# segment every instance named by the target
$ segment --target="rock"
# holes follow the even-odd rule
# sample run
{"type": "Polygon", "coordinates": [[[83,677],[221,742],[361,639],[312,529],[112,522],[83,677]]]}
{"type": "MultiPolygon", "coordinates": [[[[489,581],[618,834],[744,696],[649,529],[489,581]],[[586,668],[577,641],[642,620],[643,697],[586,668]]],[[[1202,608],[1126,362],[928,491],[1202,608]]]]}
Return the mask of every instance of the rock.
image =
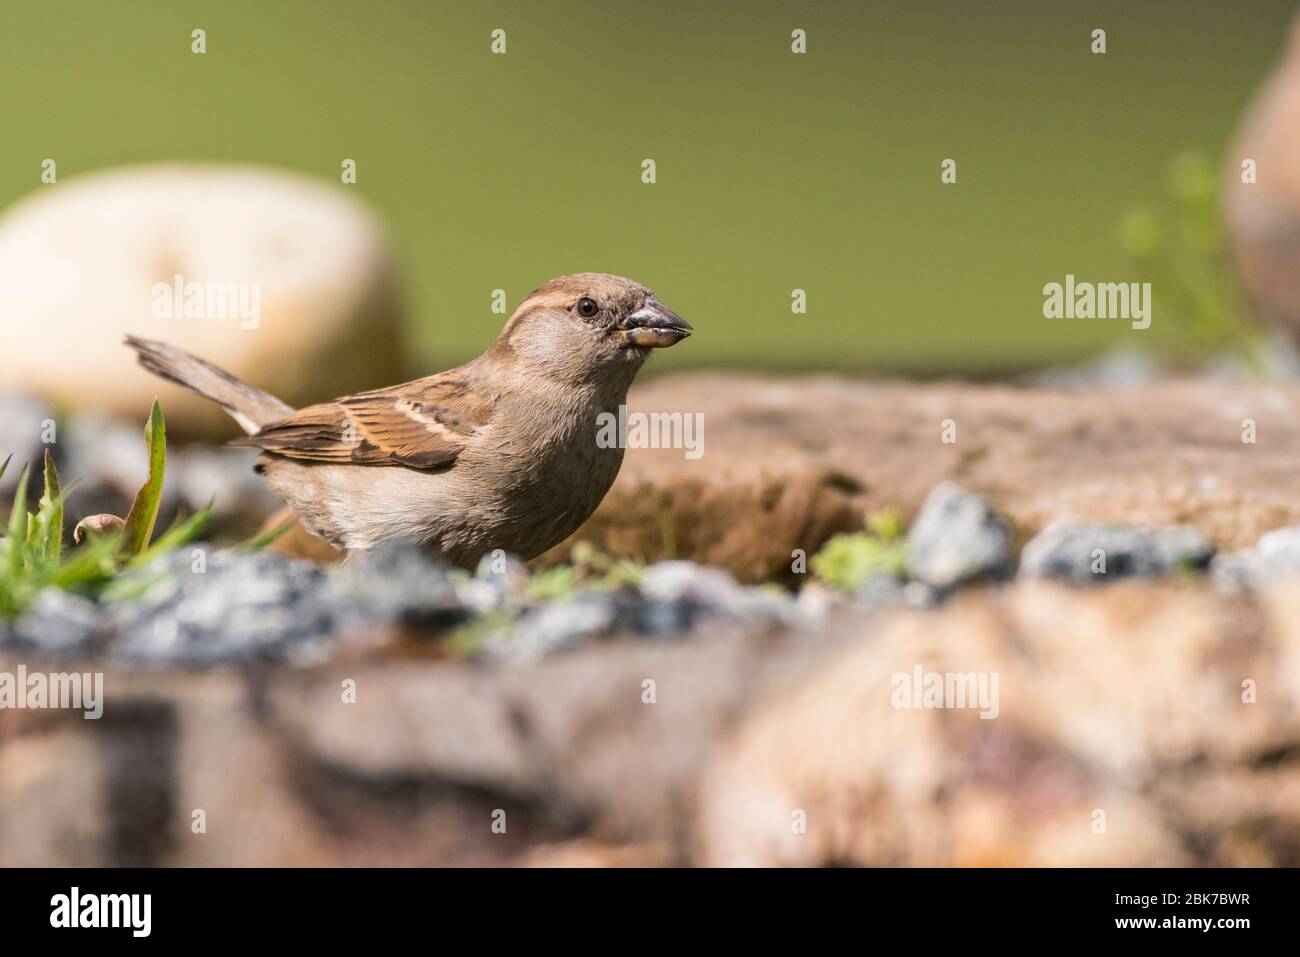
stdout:
{"type": "Polygon", "coordinates": [[[500,661],[533,662],[560,651],[573,648],[591,640],[610,636],[621,629],[630,630],[636,627],[642,609],[640,598],[623,590],[606,592],[587,592],[543,602],[511,625],[494,630],[484,638],[482,651],[488,658],[500,661]]]}
{"type": "Polygon", "coordinates": [[[950,482],[940,484],[929,494],[908,534],[907,566],[910,576],[938,590],[945,590],[977,579],[1005,577],[1010,570],[1012,538],[1011,529],[983,497],[969,493],[950,482]]]}
{"type": "Polygon", "coordinates": [[[1273,592],[1258,603],[1225,598],[1204,583],[1126,581],[1105,589],[1071,589],[1056,583],[1018,579],[1002,590],[963,591],[935,611],[896,611],[858,628],[858,638],[833,647],[799,678],[759,699],[701,768],[691,861],[704,866],[1293,866],[1300,858],[1300,765],[1282,758],[1300,743],[1300,684],[1263,677],[1291,674],[1300,646],[1300,589],[1273,592]],[[925,674],[974,676],[976,688],[996,689],[985,706],[915,707],[915,698],[894,696],[919,666],[925,674]],[[1244,679],[1266,682],[1277,698],[1244,698],[1244,679]]]}
{"type": "Polygon", "coordinates": [[[796,598],[799,613],[807,624],[811,627],[821,626],[843,603],[843,596],[835,590],[817,581],[812,581],[800,588],[796,598]]]}
{"type": "Polygon", "coordinates": [[[1291,576],[1300,576],[1300,526],[1293,526],[1264,533],[1255,548],[1216,555],[1210,566],[1210,574],[1220,584],[1230,589],[1257,586],[1269,580],[1291,576]]]}
{"type": "MultiPolygon", "coordinates": [[[[648,863],[681,865],[1295,866],[1300,857],[1300,684],[1300,582],[1226,596],[1202,579],[1121,582],[1100,590],[1019,577],[1000,589],[966,589],[932,610],[897,605],[869,616],[841,601],[816,629],[758,629],[716,615],[687,640],[662,641],[610,634],[525,661],[372,654],[302,667],[137,668],[115,661],[70,662],[66,667],[107,672],[104,720],[84,722],[79,713],[14,712],[0,725],[0,866],[133,863],[166,866],[528,864],[566,842],[598,843],[614,859],[657,847],[648,863]],[[895,708],[895,679],[919,666],[932,673],[999,675],[994,718],[975,708],[895,708]],[[222,841],[190,840],[189,810],[200,805],[222,826],[222,841]],[[498,809],[509,815],[506,835],[485,826],[498,809]],[[356,703],[340,700],[343,681],[354,682],[356,703]]],[[[611,603],[586,598],[598,628],[609,627],[611,603]]],[[[29,658],[0,652],[0,673],[29,658]]]]}
{"type": "Polygon", "coordinates": [[[1183,379],[1087,390],[961,383],[853,381],[832,377],[787,377],[690,373],[649,379],[634,386],[628,403],[633,411],[700,412],[707,424],[703,457],[688,461],[678,449],[628,449],[621,474],[592,519],[571,538],[538,561],[539,566],[564,560],[581,540],[608,553],[652,562],[667,555],[727,568],[741,582],[777,581],[798,586],[792,566],[796,549],[810,557],[834,534],[861,530],[865,517],[891,505],[913,519],[933,487],[944,480],[979,491],[1025,540],[1055,522],[1198,526],[1222,549],[1249,547],[1268,529],[1300,523],[1300,498],[1294,495],[1295,449],[1300,448],[1300,419],[1293,414],[1299,393],[1290,388],[1256,382],[1229,384],[1183,379]],[[1256,443],[1241,442],[1244,419],[1256,423],[1256,443]],[[954,443],[942,442],[945,420],[952,420],[954,443]]]}
{"type": "MultiPolygon", "coordinates": [[[[727,570],[681,560],[658,562],[643,571],[639,585],[640,592],[649,603],[650,610],[672,605],[678,609],[677,616],[688,626],[699,619],[711,616],[725,616],[738,621],[757,623],[785,621],[792,624],[798,620],[797,604],[789,593],[775,586],[757,587],[741,586],[727,570]]],[[[660,627],[648,626],[642,629],[651,632],[666,630],[660,627]]]]}
{"type": "Polygon", "coordinates": [[[526,563],[514,555],[503,552],[487,554],[480,560],[472,580],[464,584],[460,590],[462,600],[480,614],[501,610],[515,610],[526,600],[525,591],[530,580],[530,572],[526,563]]]}
{"type": "Polygon", "coordinates": [[[820,619],[822,612],[813,598],[806,604],[782,588],[741,586],[727,571],[681,560],[656,563],[643,570],[637,587],[586,587],[573,594],[521,606],[498,603],[491,610],[509,609],[520,617],[490,630],[481,648],[490,659],[533,662],[554,652],[571,649],[595,639],[634,635],[651,637],[684,636],[705,622],[725,622],[748,629],[764,630],[779,626],[804,627],[820,619]]]}
{"type": "Polygon", "coordinates": [[[902,595],[904,602],[909,605],[916,608],[928,608],[937,603],[939,597],[933,588],[921,582],[909,582],[904,585],[902,595]]]}
{"type": "Polygon", "coordinates": [[[707,617],[710,612],[695,605],[687,598],[681,597],[672,600],[643,602],[636,610],[635,618],[626,624],[628,628],[642,635],[655,636],[666,636],[683,635],[695,626],[697,621],[707,617]]]}
{"type": "Polygon", "coordinates": [[[902,601],[905,583],[894,574],[884,572],[871,575],[854,593],[854,599],[867,608],[882,608],[902,601]]]}
{"type": "Polygon", "coordinates": [[[1046,530],[1027,543],[1022,551],[1020,569],[1023,574],[1034,577],[1063,579],[1078,584],[1090,584],[1127,577],[1152,577],[1205,568],[1214,553],[1213,546],[1199,530],[1187,525],[1148,529],[1117,525],[1089,524],[1085,525],[1059,525],[1046,530]]]}
{"type": "Polygon", "coordinates": [[[234,435],[234,426],[215,405],[143,372],[120,342],[124,332],[165,340],[193,352],[298,405],[402,379],[396,287],[390,251],[377,219],[344,190],[293,173],[251,166],[176,163],[130,167],[94,173],[42,187],[6,211],[0,223],[0,313],[24,319],[6,324],[5,386],[30,392],[57,404],[115,413],[143,423],[157,394],[174,433],[234,435]],[[248,309],[219,316],[155,317],[154,307],[177,278],[222,293],[235,283],[248,309]]]}
{"type": "Polygon", "coordinates": [[[1259,538],[1256,548],[1261,557],[1268,561],[1300,567],[1300,525],[1268,531],[1259,538]]]}
{"type": "Polygon", "coordinates": [[[919,581],[904,582],[892,574],[882,573],[870,577],[853,595],[855,606],[860,613],[878,612],[891,606],[900,604],[915,608],[927,608],[937,604],[941,594],[931,586],[919,581]]]}
{"type": "Polygon", "coordinates": [[[327,643],[346,621],[323,569],[268,553],[251,554],[210,549],[200,545],[161,557],[123,580],[119,587],[126,596],[110,604],[109,612],[117,633],[108,651],[115,660],[153,665],[208,666],[224,663],[256,661],[309,661],[324,658],[327,643]]]}
{"type": "Polygon", "coordinates": [[[12,624],[9,641],[17,646],[43,654],[62,657],[93,654],[104,637],[105,627],[97,606],[93,601],[53,588],[46,588],[41,591],[27,608],[12,624]]]}
{"type": "Polygon", "coordinates": [[[496,587],[508,593],[518,592],[526,586],[530,578],[530,574],[527,563],[515,555],[498,550],[483,556],[474,572],[475,579],[492,583],[496,587]]]}
{"type": "Polygon", "coordinates": [[[653,601],[665,601],[688,600],[702,607],[718,608],[728,605],[743,591],[730,573],[721,568],[702,566],[683,559],[654,563],[642,572],[639,587],[643,595],[653,601]]]}
{"type": "Polygon", "coordinates": [[[1268,570],[1253,549],[1216,554],[1211,561],[1209,568],[1210,577],[1219,587],[1230,593],[1252,587],[1268,577],[1268,570]]]}
{"type": "Polygon", "coordinates": [[[448,564],[415,544],[398,542],[358,558],[334,571],[333,577],[348,600],[358,605],[355,615],[364,619],[398,625],[412,629],[438,631],[458,624],[468,618],[469,610],[462,602],[448,564]]]}

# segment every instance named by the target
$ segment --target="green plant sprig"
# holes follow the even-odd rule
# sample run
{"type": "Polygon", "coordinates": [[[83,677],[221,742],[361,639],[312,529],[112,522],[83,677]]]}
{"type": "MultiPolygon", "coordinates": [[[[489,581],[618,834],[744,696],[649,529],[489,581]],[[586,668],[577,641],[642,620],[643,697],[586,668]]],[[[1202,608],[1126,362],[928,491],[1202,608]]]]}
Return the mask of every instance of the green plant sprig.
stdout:
{"type": "Polygon", "coordinates": [[[826,585],[841,590],[854,591],[875,575],[883,573],[902,579],[906,574],[906,553],[905,529],[901,514],[896,508],[887,507],[867,517],[865,531],[835,535],[811,558],[811,567],[815,578],[826,585]]]}
{"type": "MultiPolygon", "coordinates": [[[[155,400],[145,432],[149,455],[149,474],[135,497],[125,520],[103,515],[100,523],[84,521],[78,525],[80,544],[65,552],[63,542],[65,494],[52,457],[47,449],[43,459],[43,492],[33,514],[27,509],[28,467],[21,473],[0,546],[0,618],[16,618],[45,587],[92,595],[97,595],[123,571],[146,564],[158,555],[180,548],[199,537],[211,516],[212,503],[184,520],[178,520],[150,545],[161,501],[166,454],[165,423],[160,405],[155,400]],[[114,530],[95,532],[96,525],[114,530]]],[[[0,468],[1,478],[13,456],[8,457],[0,468]]]]}

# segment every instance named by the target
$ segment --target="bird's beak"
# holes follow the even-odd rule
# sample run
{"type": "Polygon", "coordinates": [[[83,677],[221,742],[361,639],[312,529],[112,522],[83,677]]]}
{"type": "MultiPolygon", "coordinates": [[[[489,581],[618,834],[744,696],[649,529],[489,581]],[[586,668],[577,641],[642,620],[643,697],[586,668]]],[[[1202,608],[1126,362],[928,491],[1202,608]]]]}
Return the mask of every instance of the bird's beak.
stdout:
{"type": "Polygon", "coordinates": [[[658,348],[672,346],[692,333],[692,326],[671,310],[659,303],[651,301],[629,315],[620,328],[624,330],[627,342],[631,345],[646,348],[658,348]]]}

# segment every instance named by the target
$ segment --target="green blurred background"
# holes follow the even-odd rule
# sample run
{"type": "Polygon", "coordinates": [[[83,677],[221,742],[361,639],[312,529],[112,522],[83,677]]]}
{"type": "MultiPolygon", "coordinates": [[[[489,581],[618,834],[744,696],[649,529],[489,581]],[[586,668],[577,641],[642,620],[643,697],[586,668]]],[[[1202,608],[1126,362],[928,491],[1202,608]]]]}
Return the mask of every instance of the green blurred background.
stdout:
{"type": "Polygon", "coordinates": [[[57,157],[60,179],[101,167],[171,158],[238,160],[295,168],[336,183],[342,158],[358,162],[357,192],[383,215],[396,243],[408,296],[412,372],[444,367],[481,351],[502,325],[490,309],[490,290],[504,287],[511,305],[552,275],[585,270],[620,272],[644,282],[697,326],[696,338],[655,362],[659,369],[712,365],[989,373],[1082,356],[1126,335],[1123,323],[1051,323],[1042,318],[1042,285],[1072,272],[1084,279],[1136,279],[1116,237],[1124,212],[1161,192],[1170,157],[1191,147],[1218,158],[1254,87],[1281,54],[1292,2],[1081,2],[700,3],[174,2],[9,4],[1,28],[0,203],[37,189],[42,158],[57,157]],[[946,156],[958,161],[958,185],[940,185],[938,166],[946,156]],[[808,315],[791,315],[790,290],[808,290],[808,315]],[[1107,29],[1109,53],[1090,53],[1090,30],[1107,29]],[[489,53],[490,31],[507,30],[508,54],[489,53]],[[806,29],[809,53],[791,55],[790,31],[806,29]],[[207,55],[189,52],[194,27],[207,30],[207,55]],[[658,183],[640,182],[642,159],[657,160],[658,183]]]}

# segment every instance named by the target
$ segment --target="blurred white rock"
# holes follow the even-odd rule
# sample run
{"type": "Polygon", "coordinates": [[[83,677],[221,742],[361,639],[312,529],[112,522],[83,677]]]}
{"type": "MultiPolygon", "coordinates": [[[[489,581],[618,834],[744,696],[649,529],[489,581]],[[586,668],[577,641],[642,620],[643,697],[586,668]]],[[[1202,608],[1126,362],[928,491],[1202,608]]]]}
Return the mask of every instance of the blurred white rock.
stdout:
{"type": "Polygon", "coordinates": [[[170,427],[182,433],[229,436],[235,428],[215,406],[139,369],[130,351],[120,344],[125,333],[166,340],[218,364],[296,405],[400,381],[398,296],[392,255],[377,217],[338,187],[294,173],[252,166],[159,164],[102,171],[39,188],[0,215],[0,320],[4,340],[3,388],[26,391],[56,404],[141,419],[155,396],[161,397],[170,427]]]}

